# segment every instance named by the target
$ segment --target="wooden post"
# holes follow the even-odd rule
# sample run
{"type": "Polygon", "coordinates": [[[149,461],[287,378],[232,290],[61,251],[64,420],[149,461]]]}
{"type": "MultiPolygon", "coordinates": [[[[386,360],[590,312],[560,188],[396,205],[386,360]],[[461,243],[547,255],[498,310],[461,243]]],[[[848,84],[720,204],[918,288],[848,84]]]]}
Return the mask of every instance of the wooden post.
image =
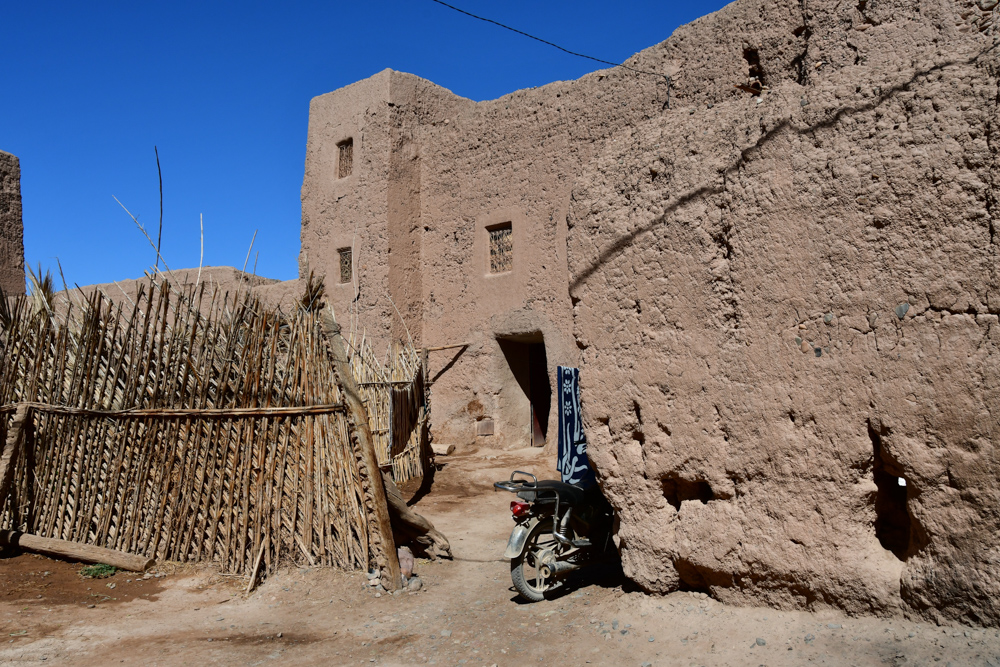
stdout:
{"type": "Polygon", "coordinates": [[[17,459],[31,428],[31,407],[26,403],[19,403],[11,426],[8,431],[6,441],[0,461],[0,505],[5,502],[11,490],[17,459]]]}
{"type": "Polygon", "coordinates": [[[156,562],[152,559],[115,550],[53,538],[47,538],[29,534],[3,530],[0,534],[0,544],[12,546],[27,551],[90,563],[103,563],[125,570],[143,572],[156,562]]]}
{"type": "Polygon", "coordinates": [[[368,421],[367,413],[360,397],[360,393],[350,367],[340,327],[328,309],[321,312],[320,321],[331,355],[335,374],[338,379],[353,437],[362,456],[374,502],[375,535],[379,543],[374,545],[382,557],[380,565],[382,586],[388,590],[398,590],[402,584],[398,558],[392,531],[387,498],[368,421]]]}

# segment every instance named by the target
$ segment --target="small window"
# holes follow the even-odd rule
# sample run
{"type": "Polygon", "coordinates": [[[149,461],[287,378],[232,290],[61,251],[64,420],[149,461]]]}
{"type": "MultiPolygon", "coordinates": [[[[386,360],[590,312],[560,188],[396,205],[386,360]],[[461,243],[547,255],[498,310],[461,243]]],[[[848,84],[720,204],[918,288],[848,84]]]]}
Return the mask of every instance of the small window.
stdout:
{"type": "Polygon", "coordinates": [[[353,161],[353,139],[350,138],[337,144],[339,150],[338,173],[338,178],[344,178],[348,176],[352,173],[353,161]]]}
{"type": "Polygon", "coordinates": [[[490,273],[501,273],[511,271],[513,267],[512,225],[508,222],[486,228],[488,229],[490,244],[490,273]]]}
{"type": "Polygon", "coordinates": [[[352,255],[352,248],[343,248],[339,250],[340,270],[340,283],[351,283],[353,278],[352,255]]]}

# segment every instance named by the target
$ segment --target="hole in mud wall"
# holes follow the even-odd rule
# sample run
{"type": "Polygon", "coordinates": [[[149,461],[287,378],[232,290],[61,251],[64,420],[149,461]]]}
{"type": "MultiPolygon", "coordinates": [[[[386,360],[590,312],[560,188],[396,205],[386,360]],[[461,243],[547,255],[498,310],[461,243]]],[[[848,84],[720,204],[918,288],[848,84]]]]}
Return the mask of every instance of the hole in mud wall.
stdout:
{"type": "Polygon", "coordinates": [[[678,574],[680,582],[680,591],[697,591],[709,593],[712,588],[731,588],[734,584],[732,573],[703,568],[684,558],[679,558],[674,561],[674,567],[678,574]]]}
{"type": "Polygon", "coordinates": [[[662,480],[662,486],[664,497],[675,509],[679,510],[682,502],[690,500],[699,500],[702,504],[706,504],[715,497],[707,480],[687,480],[677,477],[669,477],[662,480]]]}
{"type": "Polygon", "coordinates": [[[743,50],[743,56],[748,65],[748,84],[752,87],[760,88],[766,84],[764,71],[760,62],[759,52],[756,48],[748,47],[743,50]]]}
{"type": "Polygon", "coordinates": [[[875,526],[875,534],[883,548],[892,552],[899,560],[905,560],[910,552],[913,521],[907,506],[908,488],[900,466],[890,459],[883,447],[881,435],[869,421],[868,432],[873,448],[873,476],[877,489],[874,502],[876,515],[875,526]]]}

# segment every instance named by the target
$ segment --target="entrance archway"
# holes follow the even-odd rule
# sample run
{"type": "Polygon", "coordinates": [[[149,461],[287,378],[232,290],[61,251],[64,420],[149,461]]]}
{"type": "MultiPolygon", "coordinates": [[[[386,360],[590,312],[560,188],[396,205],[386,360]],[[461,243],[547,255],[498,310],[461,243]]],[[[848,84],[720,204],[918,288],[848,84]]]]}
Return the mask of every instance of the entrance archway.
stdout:
{"type": "Polygon", "coordinates": [[[543,335],[539,332],[500,337],[497,340],[511,373],[516,381],[516,396],[513,388],[506,390],[507,395],[501,397],[517,415],[517,421],[525,427],[525,435],[532,446],[543,446],[547,439],[549,428],[549,415],[552,392],[548,374],[547,357],[543,335]]]}

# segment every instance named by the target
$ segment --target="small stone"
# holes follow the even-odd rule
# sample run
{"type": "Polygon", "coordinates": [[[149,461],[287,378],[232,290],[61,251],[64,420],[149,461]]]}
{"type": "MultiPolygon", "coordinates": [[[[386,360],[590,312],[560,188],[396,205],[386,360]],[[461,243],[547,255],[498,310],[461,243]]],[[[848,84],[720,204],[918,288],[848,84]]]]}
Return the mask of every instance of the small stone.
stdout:
{"type": "Polygon", "coordinates": [[[380,570],[376,568],[371,570],[366,574],[369,580],[380,579],[380,570]]]}
{"type": "Polygon", "coordinates": [[[446,638],[452,636],[452,630],[448,629],[444,630],[443,630],[439,633],[441,637],[445,637],[446,638]]]}
{"type": "Polygon", "coordinates": [[[278,632],[276,636],[279,638],[281,638],[283,637],[283,633],[282,632],[278,632]]]}
{"type": "Polygon", "coordinates": [[[874,328],[875,324],[877,320],[877,313],[873,312],[870,312],[867,317],[870,328],[874,328]]]}
{"type": "Polygon", "coordinates": [[[651,635],[648,639],[649,642],[651,643],[655,641],[655,638],[652,636],[651,635]]]}
{"type": "Polygon", "coordinates": [[[795,341],[796,346],[800,346],[802,342],[802,338],[801,337],[797,337],[796,336],[795,341]]]}
{"type": "Polygon", "coordinates": [[[615,618],[612,622],[612,629],[614,630],[618,630],[619,625],[619,621],[615,618]]]}
{"type": "Polygon", "coordinates": [[[414,557],[412,551],[406,546],[397,548],[397,554],[401,573],[405,580],[412,576],[415,565],[414,557]]]}
{"type": "Polygon", "coordinates": [[[422,580],[418,577],[414,577],[409,580],[407,585],[407,589],[412,592],[421,590],[422,586],[422,580]]]}
{"type": "Polygon", "coordinates": [[[803,353],[810,351],[811,347],[808,342],[804,341],[801,342],[800,348],[803,353]]]}
{"type": "Polygon", "coordinates": [[[822,348],[816,347],[818,348],[814,348],[814,352],[816,357],[821,357],[823,352],[822,348]]]}
{"type": "Polygon", "coordinates": [[[95,608],[96,605],[92,604],[87,605],[88,608],[95,608]]]}
{"type": "Polygon", "coordinates": [[[808,105],[809,103],[806,99],[802,98],[800,100],[800,106],[803,107],[808,105]]]}
{"type": "Polygon", "coordinates": [[[832,312],[830,313],[825,314],[823,319],[826,324],[829,324],[833,322],[834,316],[832,312]]]}
{"type": "Polygon", "coordinates": [[[114,583],[109,583],[105,585],[108,587],[106,588],[112,589],[116,588],[116,584],[114,583]]]}
{"type": "Polygon", "coordinates": [[[903,320],[910,307],[910,305],[907,301],[896,306],[895,313],[899,320],[903,320]]]}
{"type": "Polygon", "coordinates": [[[756,638],[755,643],[757,646],[764,646],[767,644],[766,643],[765,639],[761,638],[757,637],[759,638],[756,638]]]}
{"type": "Polygon", "coordinates": [[[372,587],[375,587],[380,585],[380,581],[377,579],[370,579],[368,585],[372,587]]]}
{"type": "Polygon", "coordinates": [[[382,594],[380,592],[376,592],[375,597],[377,598],[381,598],[382,594]]]}
{"type": "Polygon", "coordinates": [[[829,629],[841,629],[843,625],[839,624],[830,623],[825,626],[829,629]]]}

